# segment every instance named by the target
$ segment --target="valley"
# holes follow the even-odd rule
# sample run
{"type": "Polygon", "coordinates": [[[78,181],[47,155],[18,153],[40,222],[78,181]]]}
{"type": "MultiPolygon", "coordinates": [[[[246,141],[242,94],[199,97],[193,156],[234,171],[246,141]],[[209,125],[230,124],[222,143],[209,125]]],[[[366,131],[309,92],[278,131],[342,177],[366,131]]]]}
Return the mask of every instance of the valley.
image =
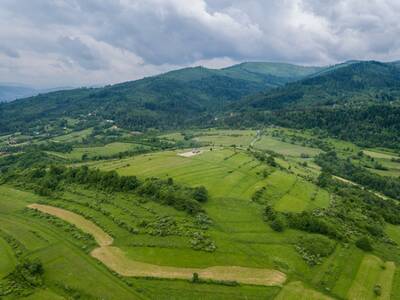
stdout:
{"type": "MultiPolygon", "coordinates": [[[[400,234],[400,222],[390,216],[388,211],[399,204],[389,196],[378,198],[374,193],[386,192],[344,182],[333,177],[321,184],[321,168],[318,158],[335,150],[338,160],[350,157],[353,165],[378,176],[398,176],[398,154],[389,149],[364,148],[342,140],[319,136],[308,130],[303,131],[280,127],[267,127],[255,130],[202,129],[130,135],[128,131],[117,129],[118,135],[110,139],[116,131],[80,131],[50,138],[72,146],[66,150],[52,146],[44,149],[43,156],[32,160],[26,152],[15,162],[10,161],[0,189],[2,262],[0,269],[3,275],[1,286],[5,295],[25,295],[30,299],[68,299],[72,297],[115,299],[157,299],[295,299],[300,292],[305,299],[374,299],[379,288],[379,299],[397,299],[400,276],[400,251],[396,243],[400,234]],[[36,286],[6,275],[23,259],[39,259],[43,266],[42,284],[36,286]],[[374,223],[380,233],[374,233],[362,220],[370,213],[363,197],[371,198],[369,205],[390,205],[380,213],[386,221],[374,223]],[[206,193],[197,204],[188,201],[185,195],[196,191],[201,186],[206,193]],[[358,238],[364,235],[372,242],[373,250],[362,250],[356,244],[358,238]],[[312,223],[323,217],[327,227],[303,227],[300,217],[312,223]],[[61,166],[50,169],[41,167],[41,160],[61,166]],[[372,158],[388,170],[373,169],[372,158]],[[117,183],[122,179],[131,185],[125,189],[117,183]],[[362,209],[349,211],[350,201],[362,209]],[[95,291],[90,286],[101,283],[102,288],[95,291]],[[94,139],[91,145],[84,145],[84,139],[94,139]],[[91,176],[97,176],[96,183],[91,181],[91,176]],[[21,170],[20,164],[30,167],[21,170]]],[[[31,147],[43,147],[43,140],[33,138],[31,147]]]]}

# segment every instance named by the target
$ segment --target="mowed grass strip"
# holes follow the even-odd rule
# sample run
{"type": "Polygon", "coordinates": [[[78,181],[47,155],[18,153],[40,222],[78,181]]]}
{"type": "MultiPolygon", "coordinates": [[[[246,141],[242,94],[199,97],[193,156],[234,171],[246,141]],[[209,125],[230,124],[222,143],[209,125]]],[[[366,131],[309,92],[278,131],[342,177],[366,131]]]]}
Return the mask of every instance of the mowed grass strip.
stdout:
{"type": "Polygon", "coordinates": [[[348,293],[348,299],[355,300],[384,299],[390,300],[390,296],[392,288],[392,284],[396,268],[394,262],[388,262],[384,263],[381,259],[373,255],[365,255],[359,269],[355,279],[348,293]],[[381,286],[381,296],[377,297],[374,292],[374,288],[377,284],[381,286]]]}
{"type": "Polygon", "coordinates": [[[301,282],[295,281],[297,282],[292,282],[284,286],[282,290],[275,299],[276,300],[333,300],[333,298],[331,298],[321,293],[311,289],[306,288],[301,282]]]}
{"type": "Polygon", "coordinates": [[[48,214],[55,216],[59,218],[67,221],[73,224],[85,232],[91,234],[95,239],[99,246],[107,246],[112,244],[113,238],[92,222],[87,220],[79,215],[66,210],[51,206],[38,204],[32,204],[27,206],[30,208],[35,209],[48,214]]]}
{"type": "Polygon", "coordinates": [[[110,246],[112,242],[112,238],[100,228],[91,222],[76,214],[66,210],[45,205],[33,204],[27,207],[39,210],[45,213],[53,215],[73,224],[82,230],[93,235],[100,247],[93,250],[91,255],[101,261],[111,269],[123,276],[168,278],[191,279],[194,273],[198,273],[201,278],[216,280],[233,281],[248,284],[272,286],[283,284],[286,280],[286,275],[280,271],[269,269],[250,268],[235,266],[215,266],[203,269],[197,268],[184,268],[161,266],[130,260],[121,249],[116,247],[110,246]]]}

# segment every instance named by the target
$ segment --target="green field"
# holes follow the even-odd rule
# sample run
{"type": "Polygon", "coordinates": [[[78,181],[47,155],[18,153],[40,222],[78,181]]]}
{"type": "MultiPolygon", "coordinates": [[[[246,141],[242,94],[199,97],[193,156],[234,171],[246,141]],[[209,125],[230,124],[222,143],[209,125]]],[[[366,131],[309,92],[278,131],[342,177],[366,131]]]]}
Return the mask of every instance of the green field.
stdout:
{"type": "Polygon", "coordinates": [[[286,156],[293,157],[299,157],[303,154],[313,157],[322,151],[316,148],[307,147],[282,141],[276,138],[269,136],[263,135],[261,139],[254,144],[255,148],[266,150],[271,150],[286,156]]]}
{"type": "Polygon", "coordinates": [[[52,141],[62,143],[62,142],[66,143],[75,142],[82,142],[82,140],[91,134],[93,130],[91,128],[89,129],[85,129],[80,131],[76,131],[63,135],[53,138],[52,141]]]}
{"type": "Polygon", "coordinates": [[[256,137],[256,131],[248,130],[209,130],[198,133],[194,132],[195,136],[194,140],[198,142],[210,144],[214,146],[227,146],[246,147],[250,145],[252,141],[254,141],[256,137]]]}
{"type": "Polygon", "coordinates": [[[306,300],[310,299],[315,300],[326,300],[333,299],[319,292],[317,292],[311,289],[305,288],[301,282],[293,282],[285,286],[275,299],[278,300],[306,300]]]}

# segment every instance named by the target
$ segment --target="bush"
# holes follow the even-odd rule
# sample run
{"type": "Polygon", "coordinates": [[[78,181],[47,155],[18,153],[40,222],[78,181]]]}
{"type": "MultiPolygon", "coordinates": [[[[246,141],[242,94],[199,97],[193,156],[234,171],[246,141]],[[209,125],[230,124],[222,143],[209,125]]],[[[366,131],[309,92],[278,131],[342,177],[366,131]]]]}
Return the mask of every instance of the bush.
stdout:
{"type": "Polygon", "coordinates": [[[193,195],[194,199],[200,202],[206,202],[208,199],[208,193],[207,189],[203,186],[198,186],[200,187],[195,187],[193,191],[193,195]]]}
{"type": "Polygon", "coordinates": [[[368,252],[373,250],[370,240],[366,237],[363,237],[359,239],[355,243],[357,247],[363,250],[368,252]]]}
{"type": "Polygon", "coordinates": [[[285,223],[282,217],[276,217],[270,224],[270,226],[274,231],[279,232],[283,232],[285,229],[285,223]]]}
{"type": "Polygon", "coordinates": [[[378,284],[377,283],[374,287],[373,291],[374,291],[375,296],[381,296],[382,292],[382,289],[380,285],[378,284]]]}

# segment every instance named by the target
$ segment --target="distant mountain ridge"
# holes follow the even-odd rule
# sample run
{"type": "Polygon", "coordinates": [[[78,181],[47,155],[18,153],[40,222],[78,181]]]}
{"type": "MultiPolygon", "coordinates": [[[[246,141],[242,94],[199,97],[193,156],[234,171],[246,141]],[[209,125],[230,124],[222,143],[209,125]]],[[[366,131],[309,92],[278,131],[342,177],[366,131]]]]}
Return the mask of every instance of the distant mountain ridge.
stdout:
{"type": "Polygon", "coordinates": [[[15,100],[20,98],[24,98],[36,95],[38,94],[38,91],[34,89],[29,87],[16,85],[6,84],[0,83],[0,102],[6,102],[15,100]]]}
{"type": "Polygon", "coordinates": [[[230,104],[246,96],[268,89],[277,87],[311,74],[321,68],[305,67],[286,64],[268,63],[246,63],[218,70],[201,67],[186,68],[147,78],[98,88],[85,88],[56,92],[20,100],[4,105],[0,109],[0,115],[3,121],[0,120],[1,130],[8,131],[20,130],[28,124],[33,125],[45,120],[53,120],[66,115],[75,117],[91,113],[101,118],[118,120],[121,126],[139,130],[150,127],[169,127],[182,125],[188,120],[199,117],[199,115],[222,111],[230,104]]]}

